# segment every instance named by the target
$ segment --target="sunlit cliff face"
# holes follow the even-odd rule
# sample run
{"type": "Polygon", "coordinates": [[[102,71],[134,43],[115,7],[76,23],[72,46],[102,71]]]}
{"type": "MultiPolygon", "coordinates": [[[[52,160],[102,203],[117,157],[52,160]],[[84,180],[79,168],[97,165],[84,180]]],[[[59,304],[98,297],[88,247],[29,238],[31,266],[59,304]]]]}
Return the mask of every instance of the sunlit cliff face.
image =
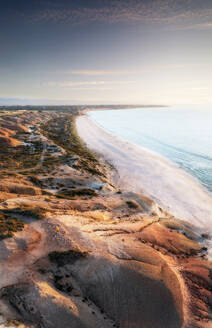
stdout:
{"type": "Polygon", "coordinates": [[[0,37],[1,45],[0,72],[2,77],[0,83],[0,103],[35,103],[59,104],[82,103],[94,104],[103,103],[181,104],[205,104],[212,103],[212,94],[211,90],[212,80],[212,45],[211,41],[212,23],[212,4],[210,0],[172,0],[88,1],[30,1],[23,0],[18,2],[13,0],[9,2],[1,1],[0,8],[0,37]]]}

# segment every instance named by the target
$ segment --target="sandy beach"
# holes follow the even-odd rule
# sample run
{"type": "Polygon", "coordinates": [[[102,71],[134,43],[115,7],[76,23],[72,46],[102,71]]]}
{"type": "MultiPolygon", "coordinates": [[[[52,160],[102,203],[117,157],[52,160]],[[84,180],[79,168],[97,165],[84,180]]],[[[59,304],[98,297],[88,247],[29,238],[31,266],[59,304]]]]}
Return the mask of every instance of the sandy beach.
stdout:
{"type": "Polygon", "coordinates": [[[115,183],[123,190],[146,194],[159,204],[162,208],[169,211],[178,218],[184,219],[206,231],[211,230],[212,216],[212,197],[195,179],[161,156],[125,141],[108,133],[89,118],[88,114],[77,117],[77,129],[80,136],[85,142],[88,147],[100,154],[116,168],[117,174],[115,177],[115,183]]]}

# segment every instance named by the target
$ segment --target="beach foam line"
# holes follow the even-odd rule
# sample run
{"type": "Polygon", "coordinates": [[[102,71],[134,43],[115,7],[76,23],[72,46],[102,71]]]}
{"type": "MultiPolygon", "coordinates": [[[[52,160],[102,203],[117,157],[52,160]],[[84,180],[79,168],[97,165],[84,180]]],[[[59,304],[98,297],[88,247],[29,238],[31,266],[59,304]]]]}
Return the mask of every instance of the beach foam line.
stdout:
{"type": "Polygon", "coordinates": [[[141,192],[152,198],[155,201],[164,209],[169,211],[178,218],[184,219],[204,230],[212,232],[212,197],[195,179],[181,169],[177,167],[168,160],[157,154],[139,147],[133,144],[115,136],[109,133],[92,121],[88,115],[78,116],[76,124],[78,133],[89,148],[99,153],[117,169],[118,173],[116,180],[117,186],[126,191],[141,192]]]}

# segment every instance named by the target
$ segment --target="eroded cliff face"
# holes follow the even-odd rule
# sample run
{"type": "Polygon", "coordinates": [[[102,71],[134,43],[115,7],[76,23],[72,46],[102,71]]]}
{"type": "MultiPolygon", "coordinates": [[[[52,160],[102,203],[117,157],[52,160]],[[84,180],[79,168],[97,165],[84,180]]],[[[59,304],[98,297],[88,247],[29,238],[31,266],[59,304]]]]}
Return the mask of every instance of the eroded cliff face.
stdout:
{"type": "MultiPolygon", "coordinates": [[[[200,233],[193,227],[175,218],[169,213],[165,212],[146,196],[132,193],[123,193],[110,183],[108,165],[103,168],[104,176],[91,174],[75,154],[56,145],[39,131],[40,124],[51,119],[51,113],[22,113],[13,118],[12,122],[27,127],[32,126],[29,133],[17,131],[15,138],[25,143],[36,138],[35,152],[30,163],[20,166],[25,155],[28,161],[28,152],[22,148],[20,157],[19,149],[11,150],[12,158],[9,167],[4,164],[1,169],[0,211],[2,216],[0,227],[1,238],[0,247],[0,327],[50,327],[102,328],[106,327],[139,328],[211,327],[211,265],[207,260],[207,250],[202,243],[208,238],[207,234],[200,233]],[[18,151],[20,161],[15,160],[18,151]]],[[[55,121],[61,115],[54,114],[55,121]]],[[[10,119],[3,117],[4,122],[10,119]]]]}

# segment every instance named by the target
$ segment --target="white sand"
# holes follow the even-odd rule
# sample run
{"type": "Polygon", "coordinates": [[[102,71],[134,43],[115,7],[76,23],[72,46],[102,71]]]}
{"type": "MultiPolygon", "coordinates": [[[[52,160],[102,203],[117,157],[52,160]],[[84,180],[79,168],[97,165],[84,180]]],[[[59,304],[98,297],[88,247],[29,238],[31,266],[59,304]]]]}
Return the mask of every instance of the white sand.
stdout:
{"type": "Polygon", "coordinates": [[[164,208],[169,211],[177,217],[184,219],[202,228],[207,231],[212,231],[212,197],[195,179],[161,156],[132,144],[110,134],[94,123],[86,114],[77,118],[77,129],[80,136],[85,142],[89,148],[99,153],[117,169],[118,173],[117,185],[125,191],[142,192],[149,196],[164,208]]]}

